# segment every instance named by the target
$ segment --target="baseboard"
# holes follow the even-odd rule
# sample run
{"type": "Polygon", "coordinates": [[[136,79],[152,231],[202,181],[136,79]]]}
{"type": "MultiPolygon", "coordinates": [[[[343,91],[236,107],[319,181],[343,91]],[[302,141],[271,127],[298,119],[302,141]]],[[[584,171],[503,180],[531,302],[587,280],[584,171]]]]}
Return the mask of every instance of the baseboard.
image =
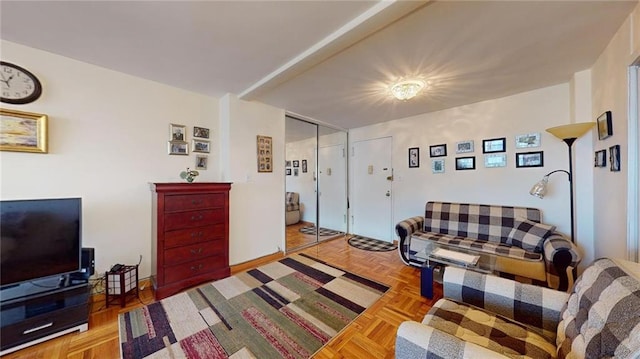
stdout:
{"type": "Polygon", "coordinates": [[[267,255],[256,259],[241,263],[230,266],[230,270],[232,275],[246,270],[251,269],[264,264],[280,259],[284,257],[284,252],[279,251],[272,254],[267,255]]]}

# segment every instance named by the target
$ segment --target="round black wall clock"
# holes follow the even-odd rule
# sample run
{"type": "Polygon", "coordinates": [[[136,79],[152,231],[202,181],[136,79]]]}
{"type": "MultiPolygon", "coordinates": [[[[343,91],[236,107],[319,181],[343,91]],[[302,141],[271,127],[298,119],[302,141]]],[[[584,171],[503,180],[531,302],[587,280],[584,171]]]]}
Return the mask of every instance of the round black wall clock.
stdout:
{"type": "Polygon", "coordinates": [[[16,104],[26,104],[34,101],[39,98],[42,92],[42,87],[40,82],[37,77],[27,70],[17,65],[6,62],[0,61],[1,91],[0,101],[5,103],[16,104]]]}

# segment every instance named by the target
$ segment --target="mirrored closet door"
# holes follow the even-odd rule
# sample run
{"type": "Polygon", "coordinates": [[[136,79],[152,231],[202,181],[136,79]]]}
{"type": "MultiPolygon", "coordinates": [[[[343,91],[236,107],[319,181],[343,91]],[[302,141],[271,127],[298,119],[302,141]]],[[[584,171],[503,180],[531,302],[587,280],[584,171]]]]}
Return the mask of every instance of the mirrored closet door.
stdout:
{"type": "Polygon", "coordinates": [[[285,157],[286,219],[286,250],[289,251],[316,244],[317,242],[342,236],[347,232],[347,191],[346,164],[347,132],[319,125],[287,116],[285,125],[286,141],[285,157]]]}

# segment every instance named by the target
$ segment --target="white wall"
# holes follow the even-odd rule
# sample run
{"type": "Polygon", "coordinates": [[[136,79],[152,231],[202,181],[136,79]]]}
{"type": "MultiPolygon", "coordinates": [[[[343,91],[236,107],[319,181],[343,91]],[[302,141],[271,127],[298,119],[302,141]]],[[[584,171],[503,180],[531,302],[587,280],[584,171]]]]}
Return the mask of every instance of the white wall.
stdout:
{"type": "Polygon", "coordinates": [[[640,24],[640,4],[634,11],[617,32],[592,68],[592,116],[594,120],[605,111],[612,111],[613,135],[605,140],[599,141],[595,133],[593,138],[594,150],[607,149],[608,155],[610,146],[620,145],[621,159],[621,172],[610,172],[608,168],[594,168],[594,209],[595,257],[610,257],[627,258],[627,236],[626,229],[627,207],[627,173],[628,169],[626,156],[628,147],[628,89],[627,70],[640,54],[640,24]],[[631,22],[634,16],[635,25],[631,22]]]}
{"type": "Polygon", "coordinates": [[[276,252],[284,247],[285,213],[284,188],[285,114],[283,110],[259,103],[240,100],[235,95],[227,94],[220,101],[220,132],[224,140],[221,146],[222,180],[233,182],[230,198],[230,264],[237,264],[276,252]],[[257,135],[271,136],[273,141],[273,173],[257,173],[256,142],[257,135]]]}
{"type": "Polygon", "coordinates": [[[190,142],[193,125],[210,128],[213,146],[209,158],[208,170],[201,171],[196,181],[219,181],[218,138],[218,100],[160,84],[2,40],[2,60],[17,64],[33,72],[42,82],[43,94],[36,102],[24,105],[1,105],[7,108],[49,115],[49,154],[0,152],[1,172],[1,199],[81,197],[83,201],[83,246],[96,249],[96,270],[100,273],[116,263],[134,264],[143,255],[140,278],[150,275],[151,218],[151,199],[150,182],[180,182],[179,173],[188,167],[195,168],[195,156],[168,156],[169,122],[188,126],[188,138],[190,142]]]}
{"type": "MultiPolygon", "coordinates": [[[[570,235],[569,188],[567,176],[563,174],[553,175],[550,180],[550,190],[543,201],[528,194],[530,188],[547,173],[556,169],[568,169],[568,153],[566,144],[545,131],[546,128],[570,123],[570,93],[568,83],[516,95],[432,113],[424,114],[352,130],[349,134],[351,142],[393,135],[393,163],[395,180],[393,184],[393,217],[394,223],[411,216],[424,215],[424,205],[428,200],[512,205],[536,207],[542,210],[544,222],[558,226],[559,231],[570,235]],[[507,168],[485,168],[481,140],[506,136],[507,150],[507,168]],[[455,171],[455,142],[474,139],[475,153],[456,156],[476,155],[476,171],[455,171]],[[432,174],[429,153],[429,145],[447,143],[447,153],[444,174],[432,174]],[[515,152],[544,151],[544,167],[534,168],[515,168],[515,152]],[[541,147],[515,150],[515,135],[534,132],[542,133],[541,147]],[[420,147],[420,169],[408,168],[407,154],[410,147],[420,147]]],[[[580,153],[575,156],[591,159],[593,153],[580,153]]],[[[578,225],[589,223],[591,219],[578,219],[578,225]]]]}

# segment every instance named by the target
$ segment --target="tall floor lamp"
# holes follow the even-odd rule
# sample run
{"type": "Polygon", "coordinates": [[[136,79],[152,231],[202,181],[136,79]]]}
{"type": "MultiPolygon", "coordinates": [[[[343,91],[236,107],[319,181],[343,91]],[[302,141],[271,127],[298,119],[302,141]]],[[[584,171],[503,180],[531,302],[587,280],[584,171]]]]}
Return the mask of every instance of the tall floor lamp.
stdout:
{"type": "Polygon", "coordinates": [[[546,129],[546,131],[552,134],[566,143],[568,147],[569,159],[569,171],[563,170],[555,170],[548,173],[537,183],[530,189],[530,194],[538,197],[542,199],[545,195],[547,190],[548,179],[550,175],[559,172],[567,173],[570,190],[570,209],[571,231],[571,239],[572,243],[575,243],[574,221],[574,197],[572,161],[572,146],[575,140],[588,132],[595,124],[595,122],[586,122],[584,123],[578,123],[559,126],[546,129]]]}

